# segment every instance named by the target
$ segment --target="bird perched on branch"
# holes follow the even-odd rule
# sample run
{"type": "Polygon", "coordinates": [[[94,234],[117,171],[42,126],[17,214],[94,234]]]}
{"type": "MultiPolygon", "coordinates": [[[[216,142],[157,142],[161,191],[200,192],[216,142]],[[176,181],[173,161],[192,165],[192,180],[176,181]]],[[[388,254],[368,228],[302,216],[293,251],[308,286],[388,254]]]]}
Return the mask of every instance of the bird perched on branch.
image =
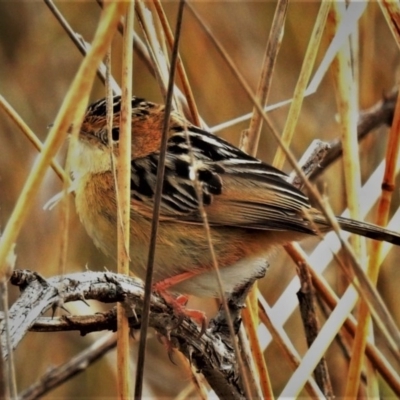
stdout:
{"type": "MultiPolygon", "coordinates": [[[[229,293],[260,275],[265,266],[265,260],[272,249],[289,242],[330,230],[330,226],[321,212],[311,207],[307,197],[287,181],[287,176],[279,170],[245,153],[223,140],[195,126],[176,113],[171,113],[170,121],[153,281],[157,284],[167,283],[172,292],[202,296],[220,296],[200,207],[204,207],[210,227],[212,243],[225,291],[229,293]]],[[[87,109],[72,159],[72,170],[75,183],[77,212],[89,235],[100,249],[107,254],[116,257],[117,250],[117,205],[106,123],[106,102],[104,98],[92,104],[87,109]]],[[[141,278],[145,277],[163,122],[165,111],[163,106],[134,97],[132,101],[132,132],[130,250],[132,270],[141,278]]],[[[339,217],[338,221],[342,229],[377,240],[384,240],[400,246],[400,234],[369,224],[339,217]]],[[[118,164],[121,98],[117,95],[113,100],[113,126],[112,130],[113,152],[118,164]]]]}

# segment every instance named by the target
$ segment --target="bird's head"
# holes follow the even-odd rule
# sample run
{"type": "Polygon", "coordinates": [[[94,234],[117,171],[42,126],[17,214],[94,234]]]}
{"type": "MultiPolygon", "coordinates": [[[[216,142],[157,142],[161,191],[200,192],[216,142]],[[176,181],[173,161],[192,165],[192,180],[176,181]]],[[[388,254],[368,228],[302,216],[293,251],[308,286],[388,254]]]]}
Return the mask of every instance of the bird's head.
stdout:
{"type": "MultiPolygon", "coordinates": [[[[100,173],[111,170],[111,164],[109,138],[107,127],[107,114],[106,99],[101,99],[91,104],[86,111],[83,122],[80,129],[79,138],[72,152],[73,161],[72,164],[72,169],[75,176],[81,175],[87,173],[100,173]]],[[[160,147],[164,114],[164,106],[148,102],[141,98],[133,97],[131,102],[132,110],[131,118],[132,134],[132,159],[135,160],[146,156],[151,153],[158,152],[160,147]]],[[[112,149],[116,160],[118,161],[121,118],[121,97],[116,95],[113,99],[113,121],[111,133],[112,145],[112,149]]]]}

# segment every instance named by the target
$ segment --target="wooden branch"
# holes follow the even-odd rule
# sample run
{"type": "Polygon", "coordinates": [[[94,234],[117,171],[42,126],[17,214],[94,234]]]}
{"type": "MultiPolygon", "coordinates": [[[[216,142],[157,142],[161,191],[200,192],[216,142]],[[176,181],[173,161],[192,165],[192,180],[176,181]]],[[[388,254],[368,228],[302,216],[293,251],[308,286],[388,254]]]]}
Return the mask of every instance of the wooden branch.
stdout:
{"type": "MultiPolygon", "coordinates": [[[[385,97],[371,108],[360,112],[357,128],[358,134],[358,140],[360,141],[373,130],[385,124],[389,126],[391,125],[393,118],[396,101],[398,94],[398,87],[392,90],[390,94],[385,97]]],[[[334,140],[330,144],[330,149],[323,160],[321,161],[320,168],[314,170],[308,179],[314,180],[329,166],[335,161],[342,156],[342,146],[339,138],[334,140]]]]}
{"type": "MultiPolygon", "coordinates": [[[[121,302],[126,310],[133,327],[138,328],[140,324],[144,293],[142,282],[133,278],[109,272],[95,272],[89,271],[67,275],[61,277],[57,276],[46,280],[37,273],[26,270],[15,270],[10,280],[12,284],[20,286],[21,290],[21,295],[11,308],[9,313],[10,317],[9,324],[12,350],[16,348],[28,330],[50,329],[48,320],[41,319],[36,323],[39,317],[48,310],[63,307],[67,302],[76,301],[95,300],[106,303],[121,302]],[[47,324],[47,329],[43,324],[45,320],[47,324]]],[[[199,338],[200,329],[188,318],[176,315],[163,299],[153,293],[151,300],[150,315],[150,326],[157,330],[160,334],[167,337],[173,347],[182,352],[198,371],[203,373],[208,382],[219,397],[234,399],[243,399],[243,393],[240,383],[240,378],[237,373],[234,353],[228,339],[222,337],[208,330],[199,338]]],[[[87,317],[60,317],[51,329],[70,330],[72,326],[83,334],[100,329],[116,330],[115,320],[111,314],[104,314],[87,317]]],[[[1,342],[3,357],[8,357],[5,336],[5,323],[3,319],[0,323],[1,342]]]]}
{"type": "MultiPolygon", "coordinates": [[[[320,332],[320,324],[317,316],[316,307],[316,301],[315,290],[312,283],[311,275],[307,267],[306,263],[299,263],[297,266],[297,273],[299,276],[301,286],[297,294],[301,316],[305,330],[307,343],[308,347],[310,347],[320,332]]],[[[331,382],[328,371],[326,357],[322,357],[314,370],[314,374],[317,384],[328,400],[334,398],[331,382]]]]}

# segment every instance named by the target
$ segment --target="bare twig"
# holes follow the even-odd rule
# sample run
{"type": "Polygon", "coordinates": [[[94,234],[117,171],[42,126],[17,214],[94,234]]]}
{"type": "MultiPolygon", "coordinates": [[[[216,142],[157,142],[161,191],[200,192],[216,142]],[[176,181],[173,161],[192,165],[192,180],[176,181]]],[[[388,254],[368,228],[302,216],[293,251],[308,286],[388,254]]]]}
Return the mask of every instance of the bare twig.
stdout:
{"type": "MultiPolygon", "coordinates": [[[[285,248],[288,253],[297,263],[297,270],[301,284],[300,289],[297,293],[299,301],[301,315],[305,330],[307,343],[309,347],[310,347],[319,333],[320,327],[316,312],[315,296],[310,273],[307,268],[307,263],[305,262],[298,261],[298,252],[292,253],[293,246],[286,246],[285,248]]],[[[333,392],[325,357],[322,357],[314,371],[315,379],[326,398],[333,399],[333,392]]]]}
{"type": "MultiPolygon", "coordinates": [[[[357,126],[358,140],[360,141],[375,129],[383,125],[383,124],[390,125],[392,124],[393,117],[398,91],[397,87],[391,91],[389,95],[386,96],[380,101],[372,107],[366,110],[360,112],[357,126]]],[[[339,138],[329,143],[331,147],[322,161],[321,159],[320,168],[314,170],[308,179],[313,180],[318,178],[332,163],[342,156],[342,145],[339,138]]]]}
{"type": "MultiPolygon", "coordinates": [[[[0,280],[0,310],[4,310],[4,318],[3,322],[4,326],[4,337],[0,340],[1,346],[7,348],[7,352],[11,353],[10,323],[10,319],[8,298],[7,281],[13,270],[15,268],[16,256],[13,249],[9,254],[6,261],[6,269],[9,273],[0,280]]],[[[4,352],[4,348],[0,352],[1,359],[0,360],[0,399],[3,395],[6,398],[16,398],[17,390],[15,365],[13,355],[12,353],[8,359],[3,358],[4,352]]]]}

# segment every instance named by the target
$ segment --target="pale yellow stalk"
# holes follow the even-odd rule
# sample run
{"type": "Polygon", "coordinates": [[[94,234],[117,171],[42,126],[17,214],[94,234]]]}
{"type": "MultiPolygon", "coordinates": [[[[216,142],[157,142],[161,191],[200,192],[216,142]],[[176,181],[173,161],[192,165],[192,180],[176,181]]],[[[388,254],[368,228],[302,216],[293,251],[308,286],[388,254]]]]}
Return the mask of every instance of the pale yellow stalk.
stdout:
{"type": "MultiPolygon", "coordinates": [[[[118,211],[120,218],[117,218],[118,222],[117,269],[119,274],[129,275],[129,270],[130,260],[129,256],[130,234],[130,181],[131,159],[131,143],[132,93],[133,38],[134,12],[134,1],[132,0],[128,6],[125,18],[125,26],[123,38],[122,81],[121,113],[119,143],[119,155],[117,169],[118,211]]],[[[118,376],[118,397],[120,400],[131,398],[133,394],[132,387],[132,372],[130,368],[130,353],[129,338],[130,330],[127,315],[121,303],[117,304],[117,354],[118,376]]]]}

